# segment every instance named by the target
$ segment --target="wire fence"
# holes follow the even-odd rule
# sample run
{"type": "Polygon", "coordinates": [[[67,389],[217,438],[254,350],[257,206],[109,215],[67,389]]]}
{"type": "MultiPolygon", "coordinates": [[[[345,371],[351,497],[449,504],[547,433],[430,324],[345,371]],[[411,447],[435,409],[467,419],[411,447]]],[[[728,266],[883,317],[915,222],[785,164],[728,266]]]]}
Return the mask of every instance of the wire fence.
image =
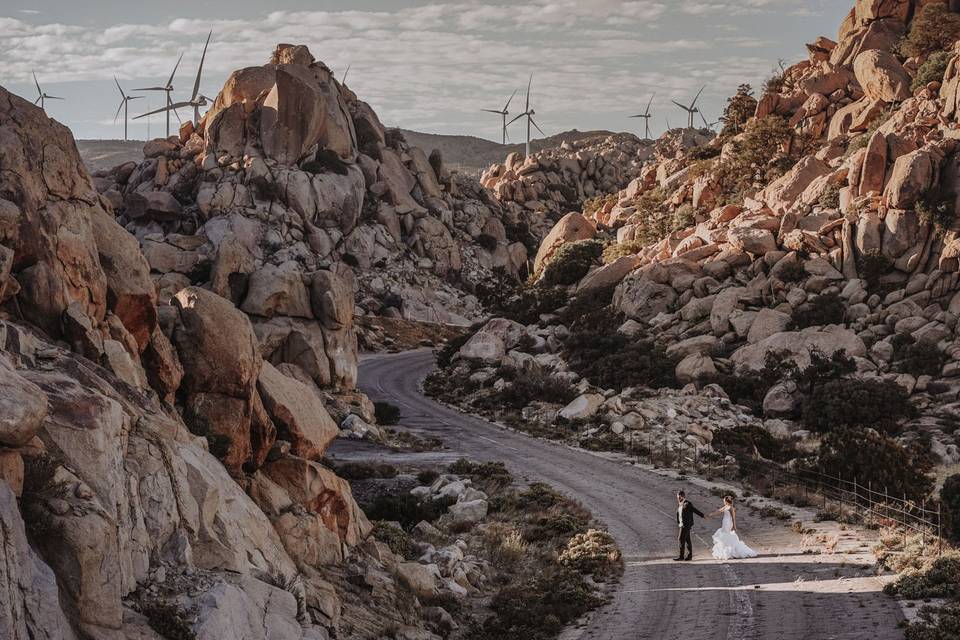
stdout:
{"type": "MultiPolygon", "coordinates": [[[[773,494],[788,488],[797,496],[801,496],[807,505],[819,506],[824,513],[834,514],[840,522],[854,515],[867,524],[899,529],[905,537],[912,532],[920,536],[921,545],[935,544],[938,555],[943,551],[943,520],[940,502],[914,501],[905,496],[892,495],[887,488],[861,482],[856,478],[846,478],[808,469],[792,470],[778,464],[762,459],[737,460],[741,473],[746,477],[762,484],[773,494]]],[[[682,472],[688,470],[698,473],[711,461],[702,459],[700,447],[684,443],[670,444],[666,437],[657,438],[649,434],[637,459],[647,458],[650,463],[682,472]]]]}

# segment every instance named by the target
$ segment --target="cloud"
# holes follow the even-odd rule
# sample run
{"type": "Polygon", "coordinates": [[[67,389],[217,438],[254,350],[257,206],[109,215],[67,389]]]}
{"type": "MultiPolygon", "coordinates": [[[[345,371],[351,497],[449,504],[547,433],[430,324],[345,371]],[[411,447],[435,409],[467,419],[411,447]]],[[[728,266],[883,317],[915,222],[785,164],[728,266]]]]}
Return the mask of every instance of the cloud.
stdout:
{"type": "MultiPolygon", "coordinates": [[[[670,99],[686,99],[707,83],[704,99],[716,111],[741,81],[757,81],[767,74],[778,54],[765,60],[760,52],[783,44],[732,16],[798,10],[797,0],[530,0],[521,4],[456,0],[377,11],[277,9],[248,17],[207,19],[185,16],[166,21],[65,24],[54,22],[33,24],[15,17],[0,17],[0,76],[26,85],[34,68],[43,84],[70,83],[87,87],[119,77],[127,89],[166,80],[179,54],[185,54],[175,82],[176,96],[190,89],[207,31],[215,32],[204,68],[203,93],[213,96],[233,69],[264,63],[278,42],[304,43],[338,75],[351,64],[350,87],[374,106],[384,121],[414,127],[460,122],[464,131],[483,132],[489,128],[480,108],[501,103],[534,73],[534,101],[543,127],[570,128],[581,120],[606,121],[608,128],[618,129],[630,123],[615,120],[658,91],[655,108],[671,109],[670,99]],[[746,50],[757,56],[741,57],[746,50]]],[[[805,0],[798,7],[817,12],[826,0],[805,0]]],[[[77,115],[77,120],[102,125],[103,115],[77,115]]]]}

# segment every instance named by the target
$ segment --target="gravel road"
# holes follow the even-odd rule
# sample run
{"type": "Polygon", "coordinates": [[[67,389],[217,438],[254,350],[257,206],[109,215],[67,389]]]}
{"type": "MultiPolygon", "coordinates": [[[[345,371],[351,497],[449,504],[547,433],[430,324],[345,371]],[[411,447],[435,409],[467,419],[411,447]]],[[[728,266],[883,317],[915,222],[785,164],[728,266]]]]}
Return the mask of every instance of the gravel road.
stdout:
{"type": "MultiPolygon", "coordinates": [[[[580,628],[568,631],[563,638],[607,640],[708,640],[729,639],[811,640],[842,639],[884,640],[904,637],[896,626],[902,617],[896,603],[880,593],[881,583],[866,567],[873,561],[859,538],[830,524],[815,525],[819,530],[841,536],[837,554],[803,553],[803,539],[783,523],[764,519],[742,507],[738,512],[739,528],[747,543],[761,554],[757,559],[719,563],[709,557],[710,533],[719,526],[718,520],[697,521],[694,529],[695,561],[676,564],[675,490],[683,487],[700,510],[708,512],[719,506],[719,499],[695,484],[510,431],[435,402],[421,393],[420,383],[434,365],[430,350],[363,357],[360,369],[360,386],[373,400],[385,400],[402,407],[402,425],[441,438],[449,449],[412,458],[421,461],[431,457],[441,462],[463,457],[504,461],[514,474],[529,481],[544,481],[582,502],[613,534],[623,552],[626,565],[624,577],[610,604],[591,616],[580,628]]],[[[330,453],[339,459],[368,456],[361,445],[339,440],[330,453]]],[[[403,462],[403,455],[381,452],[375,455],[394,462],[403,462]]]]}

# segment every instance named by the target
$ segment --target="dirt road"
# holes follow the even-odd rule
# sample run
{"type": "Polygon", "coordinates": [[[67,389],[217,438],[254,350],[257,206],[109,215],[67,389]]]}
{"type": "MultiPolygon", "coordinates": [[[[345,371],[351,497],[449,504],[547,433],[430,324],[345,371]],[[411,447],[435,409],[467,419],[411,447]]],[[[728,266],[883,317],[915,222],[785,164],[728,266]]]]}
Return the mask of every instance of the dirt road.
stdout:
{"type": "MultiPolygon", "coordinates": [[[[385,400],[402,407],[402,425],[442,438],[450,450],[427,455],[443,460],[463,457],[504,461],[514,474],[532,481],[543,480],[582,502],[611,530],[624,554],[626,571],[611,604],[596,613],[581,629],[571,631],[564,637],[603,640],[738,640],[742,639],[799,640],[846,639],[883,640],[904,637],[896,627],[900,614],[896,603],[880,592],[881,584],[866,567],[872,560],[859,540],[829,524],[842,539],[838,549],[845,552],[831,554],[803,553],[802,538],[783,523],[761,518],[742,507],[738,513],[739,528],[747,543],[761,554],[757,559],[720,564],[709,558],[710,536],[720,523],[698,520],[694,528],[695,561],[686,564],[671,561],[676,552],[675,490],[683,487],[692,501],[704,512],[717,508],[720,499],[694,484],[516,433],[434,402],[419,391],[419,384],[433,366],[432,353],[422,350],[400,354],[368,356],[361,362],[360,387],[375,400],[385,400]]],[[[346,459],[359,453],[347,443],[331,452],[346,459]]],[[[400,454],[384,454],[385,459],[402,463],[400,454]]]]}

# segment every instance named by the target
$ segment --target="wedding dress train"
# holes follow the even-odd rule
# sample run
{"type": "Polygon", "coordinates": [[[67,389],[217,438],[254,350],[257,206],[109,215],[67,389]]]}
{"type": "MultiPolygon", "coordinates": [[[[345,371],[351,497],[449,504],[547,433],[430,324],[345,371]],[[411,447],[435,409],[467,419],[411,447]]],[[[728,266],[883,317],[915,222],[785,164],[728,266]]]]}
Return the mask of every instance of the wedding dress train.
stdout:
{"type": "Polygon", "coordinates": [[[715,559],[722,560],[749,558],[757,557],[757,553],[744,543],[740,539],[736,532],[733,529],[733,523],[731,514],[729,509],[726,509],[723,514],[722,525],[713,535],[713,544],[712,554],[715,559]]]}

